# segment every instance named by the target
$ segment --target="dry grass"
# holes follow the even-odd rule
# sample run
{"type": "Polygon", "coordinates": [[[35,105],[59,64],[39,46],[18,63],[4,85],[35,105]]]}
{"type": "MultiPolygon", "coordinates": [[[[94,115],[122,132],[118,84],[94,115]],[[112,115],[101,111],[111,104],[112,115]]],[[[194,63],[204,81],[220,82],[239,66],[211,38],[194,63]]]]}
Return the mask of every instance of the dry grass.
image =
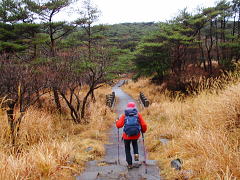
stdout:
{"type": "Polygon", "coordinates": [[[136,97],[138,97],[139,89],[145,93],[152,103],[149,108],[143,110],[143,116],[146,120],[149,126],[146,138],[146,143],[150,158],[158,160],[162,169],[161,172],[167,179],[182,179],[186,178],[193,179],[222,179],[226,180],[235,179],[240,179],[240,102],[240,83],[233,84],[222,90],[215,92],[203,91],[198,95],[192,96],[180,101],[178,98],[173,100],[168,98],[166,94],[162,93],[161,87],[157,87],[149,83],[148,79],[143,79],[134,84],[130,83],[124,87],[126,91],[136,97]],[[178,158],[183,159],[183,171],[175,171],[170,166],[171,160],[178,158]],[[171,140],[166,146],[160,142],[160,138],[167,138],[171,140]]]}
{"type": "Polygon", "coordinates": [[[85,162],[94,159],[100,159],[104,154],[104,144],[107,140],[107,132],[113,121],[113,114],[105,105],[105,95],[111,91],[110,88],[104,88],[97,90],[96,94],[97,102],[88,104],[87,117],[90,123],[83,125],[74,123],[66,117],[61,117],[53,113],[54,114],[48,113],[51,111],[42,111],[36,108],[29,109],[24,118],[21,124],[19,136],[17,140],[17,147],[15,150],[15,154],[12,153],[13,149],[10,143],[8,124],[5,113],[0,109],[0,162],[0,179],[4,180],[9,179],[72,179],[74,174],[78,174],[83,171],[85,162]]]}

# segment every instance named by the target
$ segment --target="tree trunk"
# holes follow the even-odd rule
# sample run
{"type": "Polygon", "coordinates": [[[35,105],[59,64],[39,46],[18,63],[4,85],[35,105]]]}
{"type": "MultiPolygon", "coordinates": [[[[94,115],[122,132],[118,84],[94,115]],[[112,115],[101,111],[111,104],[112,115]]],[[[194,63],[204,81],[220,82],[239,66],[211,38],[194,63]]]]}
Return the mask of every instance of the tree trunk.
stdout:
{"type": "Polygon", "coordinates": [[[9,103],[8,106],[9,109],[6,111],[8,119],[8,121],[10,128],[11,135],[12,139],[12,143],[13,145],[15,144],[14,129],[14,107],[16,103],[17,102],[11,102],[13,103],[9,103]]]}
{"type": "Polygon", "coordinates": [[[71,102],[72,94],[70,100],[70,102],[65,95],[66,94],[60,93],[63,98],[68,106],[71,112],[71,116],[73,119],[75,123],[80,123],[81,121],[80,120],[80,116],[78,112],[78,111],[77,107],[76,110],[72,104],[72,100],[71,102]]]}
{"type": "Polygon", "coordinates": [[[215,35],[216,43],[216,47],[217,59],[219,65],[220,63],[220,58],[219,51],[218,38],[218,28],[217,24],[218,22],[216,18],[215,23],[215,35]]]}
{"type": "Polygon", "coordinates": [[[96,102],[96,100],[95,96],[94,91],[92,91],[91,96],[92,101],[95,102],[96,102]]]}
{"type": "Polygon", "coordinates": [[[223,42],[226,42],[225,34],[226,24],[226,18],[224,16],[223,25],[222,33],[223,35],[223,42]]]}
{"type": "Polygon", "coordinates": [[[87,29],[88,37],[88,54],[89,58],[88,56],[89,59],[88,59],[91,63],[91,55],[92,57],[91,48],[92,48],[91,45],[91,40],[92,42],[91,37],[91,24],[88,24],[88,31],[87,29]]]}
{"type": "Polygon", "coordinates": [[[51,53],[51,57],[55,57],[55,42],[51,37],[51,47],[50,48],[51,52],[49,53],[51,53]]]}
{"type": "MultiPolygon", "coordinates": [[[[232,35],[234,36],[235,35],[236,21],[236,14],[235,12],[233,22],[233,26],[232,35]]],[[[232,40],[233,40],[233,39],[232,38],[232,40]]]]}
{"type": "Polygon", "coordinates": [[[53,14],[51,14],[49,21],[50,24],[49,29],[50,40],[51,42],[50,47],[50,51],[51,57],[55,57],[55,44],[54,33],[53,29],[52,18],[53,14]]]}
{"type": "Polygon", "coordinates": [[[210,36],[209,34],[210,38],[210,45],[209,46],[207,45],[208,46],[207,50],[208,62],[209,73],[212,74],[212,58],[211,53],[213,45],[213,31],[212,33],[213,27],[213,23],[211,19],[210,24],[210,36]]]}
{"type": "Polygon", "coordinates": [[[81,118],[84,118],[85,116],[85,110],[87,101],[89,96],[92,92],[93,91],[91,87],[90,89],[84,98],[82,104],[81,114],[81,118]]]}
{"type": "Polygon", "coordinates": [[[37,102],[38,108],[43,108],[43,105],[40,98],[40,94],[38,90],[36,93],[39,98],[37,98],[37,102]]]}
{"type": "Polygon", "coordinates": [[[34,60],[37,56],[37,45],[34,45],[34,51],[33,58],[34,60]]]}
{"type": "Polygon", "coordinates": [[[208,59],[208,63],[209,73],[212,74],[212,61],[211,52],[209,49],[207,52],[208,59]]]}
{"type": "Polygon", "coordinates": [[[239,12],[238,23],[238,38],[240,38],[240,10],[239,8],[239,12]]]}
{"type": "Polygon", "coordinates": [[[22,120],[24,113],[25,112],[21,112],[20,117],[16,120],[14,117],[14,108],[16,104],[16,102],[11,102],[13,103],[9,103],[8,106],[9,109],[6,111],[8,119],[8,121],[10,128],[11,135],[12,141],[12,145],[15,146],[16,144],[16,138],[18,137],[18,133],[20,129],[21,120],[22,120]]]}
{"type": "Polygon", "coordinates": [[[204,70],[207,71],[206,63],[205,58],[203,46],[201,39],[201,30],[199,30],[198,35],[198,39],[199,43],[198,44],[200,50],[201,58],[200,56],[201,62],[201,64],[202,62],[204,66],[204,70]]]}
{"type": "Polygon", "coordinates": [[[57,109],[57,110],[61,115],[62,111],[59,95],[58,92],[56,88],[53,88],[54,99],[57,109]]]}

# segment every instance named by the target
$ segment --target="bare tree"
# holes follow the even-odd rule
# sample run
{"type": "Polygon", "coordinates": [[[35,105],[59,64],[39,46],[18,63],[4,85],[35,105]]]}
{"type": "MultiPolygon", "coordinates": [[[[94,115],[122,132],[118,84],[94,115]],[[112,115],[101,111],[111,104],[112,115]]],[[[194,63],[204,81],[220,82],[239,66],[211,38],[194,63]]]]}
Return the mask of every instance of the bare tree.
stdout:
{"type": "Polygon", "coordinates": [[[17,138],[21,122],[27,109],[36,102],[39,98],[41,96],[47,92],[47,80],[44,76],[44,72],[42,72],[40,67],[35,67],[27,65],[29,64],[24,64],[16,60],[12,59],[7,59],[3,56],[0,57],[0,97],[5,97],[6,100],[4,104],[8,118],[8,121],[10,128],[12,139],[12,143],[14,146],[17,138]]]}
{"type": "MultiPolygon", "coordinates": [[[[61,39],[66,36],[74,30],[77,26],[76,23],[74,26],[71,22],[70,24],[66,22],[62,21],[63,22],[57,22],[53,21],[53,18],[67,7],[72,3],[72,0],[56,0],[38,1],[38,2],[30,0],[25,0],[29,8],[32,12],[34,12],[37,17],[37,19],[41,20],[41,21],[43,25],[43,32],[47,34],[49,36],[50,42],[46,40],[46,44],[49,46],[50,52],[50,56],[55,58],[56,54],[56,43],[61,39]]],[[[55,86],[52,87],[55,103],[58,111],[61,113],[61,106],[59,94],[55,86]]]]}
{"type": "Polygon", "coordinates": [[[70,111],[70,114],[72,118],[75,123],[81,123],[80,109],[81,107],[80,95],[81,87],[83,83],[84,77],[82,72],[80,72],[77,66],[79,64],[79,60],[77,56],[72,56],[74,57],[58,57],[58,58],[60,62],[59,63],[49,64],[48,69],[49,73],[47,74],[51,74],[50,79],[51,84],[50,87],[54,86],[57,91],[63,99],[70,111]]]}
{"type": "Polygon", "coordinates": [[[85,65],[86,83],[89,87],[88,91],[85,96],[82,103],[81,115],[81,119],[85,117],[85,110],[88,98],[91,94],[93,100],[95,99],[94,92],[97,89],[101,87],[103,83],[107,81],[107,77],[112,60],[113,59],[110,51],[106,48],[99,44],[99,45],[94,47],[94,49],[92,49],[92,60],[90,61],[86,61],[87,57],[88,59],[88,54],[84,53],[84,48],[82,53],[83,64],[85,65]]]}

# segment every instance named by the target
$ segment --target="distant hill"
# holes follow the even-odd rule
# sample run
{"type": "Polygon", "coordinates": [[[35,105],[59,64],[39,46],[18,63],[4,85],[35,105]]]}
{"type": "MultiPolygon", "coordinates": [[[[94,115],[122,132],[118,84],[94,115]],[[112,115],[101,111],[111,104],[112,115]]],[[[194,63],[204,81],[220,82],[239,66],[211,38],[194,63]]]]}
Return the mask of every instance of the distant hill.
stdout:
{"type": "Polygon", "coordinates": [[[109,41],[111,42],[115,45],[122,49],[129,49],[132,51],[134,50],[137,44],[141,39],[144,36],[158,29],[159,27],[158,23],[150,22],[144,22],[140,23],[124,23],[111,25],[107,25],[107,30],[103,32],[105,36],[108,37],[109,41]]]}

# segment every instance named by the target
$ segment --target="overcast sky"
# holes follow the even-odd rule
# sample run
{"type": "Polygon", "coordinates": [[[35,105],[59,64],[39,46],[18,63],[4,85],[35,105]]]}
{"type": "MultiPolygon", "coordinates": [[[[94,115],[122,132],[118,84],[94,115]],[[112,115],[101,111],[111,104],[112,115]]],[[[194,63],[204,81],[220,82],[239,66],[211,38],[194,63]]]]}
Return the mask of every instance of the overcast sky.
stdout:
{"type": "Polygon", "coordinates": [[[127,22],[149,22],[154,21],[156,22],[169,20],[176,16],[178,12],[186,7],[191,11],[194,11],[198,6],[203,7],[209,7],[215,4],[216,0],[92,0],[92,3],[96,5],[101,12],[101,16],[98,23],[109,24],[113,24],[127,22]]]}

